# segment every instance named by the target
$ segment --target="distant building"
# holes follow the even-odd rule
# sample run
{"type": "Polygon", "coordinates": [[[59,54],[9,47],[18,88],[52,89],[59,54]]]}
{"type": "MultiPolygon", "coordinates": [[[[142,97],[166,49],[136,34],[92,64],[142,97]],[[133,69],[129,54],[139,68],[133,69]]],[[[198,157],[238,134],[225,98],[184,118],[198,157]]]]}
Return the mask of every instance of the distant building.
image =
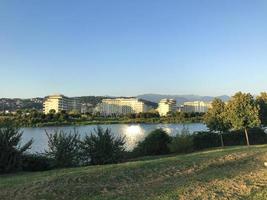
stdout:
{"type": "Polygon", "coordinates": [[[182,108],[182,111],[187,112],[196,112],[203,113],[207,112],[210,107],[211,109],[211,102],[198,101],[195,101],[191,102],[185,102],[182,108]]]}
{"type": "Polygon", "coordinates": [[[132,113],[140,113],[147,112],[152,108],[145,103],[145,102],[140,99],[134,98],[116,98],[114,99],[104,99],[103,98],[102,103],[98,104],[95,111],[100,113],[102,115],[124,115],[132,113]]]}
{"type": "Polygon", "coordinates": [[[43,105],[43,111],[46,115],[47,114],[52,110],[55,110],[56,113],[63,111],[67,111],[68,112],[72,111],[81,113],[81,105],[78,99],[76,98],[70,98],[63,95],[52,95],[47,97],[46,97],[44,102],[43,105]]]}
{"type": "Polygon", "coordinates": [[[161,116],[165,116],[170,112],[175,112],[177,108],[176,104],[176,100],[172,99],[162,99],[159,103],[158,109],[157,109],[160,115],[161,116]]]}
{"type": "Polygon", "coordinates": [[[93,113],[94,109],[94,106],[92,104],[88,103],[85,103],[81,104],[81,113],[84,114],[89,113],[93,113]]]}

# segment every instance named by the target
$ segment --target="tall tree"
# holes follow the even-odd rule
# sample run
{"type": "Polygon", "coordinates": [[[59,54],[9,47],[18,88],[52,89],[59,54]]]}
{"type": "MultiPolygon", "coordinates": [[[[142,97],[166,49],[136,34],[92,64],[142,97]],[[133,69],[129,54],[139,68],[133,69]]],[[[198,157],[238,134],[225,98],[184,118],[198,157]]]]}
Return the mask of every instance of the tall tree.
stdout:
{"type": "Polygon", "coordinates": [[[258,105],[259,105],[260,110],[259,111],[259,115],[261,122],[262,125],[267,125],[267,94],[266,92],[262,92],[257,98],[256,100],[258,105]]]}
{"type": "Polygon", "coordinates": [[[227,116],[230,122],[233,129],[237,130],[244,129],[247,143],[248,147],[250,145],[249,140],[248,133],[247,129],[250,128],[256,127],[260,125],[259,111],[259,107],[251,94],[247,93],[237,92],[231,99],[228,103],[227,106],[227,116]]]}
{"type": "Polygon", "coordinates": [[[204,117],[204,121],[207,126],[211,131],[215,131],[220,133],[221,145],[224,146],[223,136],[222,134],[230,129],[230,124],[227,120],[225,110],[226,107],[224,102],[221,100],[217,98],[213,100],[212,105],[212,106],[205,115],[204,117]]]}

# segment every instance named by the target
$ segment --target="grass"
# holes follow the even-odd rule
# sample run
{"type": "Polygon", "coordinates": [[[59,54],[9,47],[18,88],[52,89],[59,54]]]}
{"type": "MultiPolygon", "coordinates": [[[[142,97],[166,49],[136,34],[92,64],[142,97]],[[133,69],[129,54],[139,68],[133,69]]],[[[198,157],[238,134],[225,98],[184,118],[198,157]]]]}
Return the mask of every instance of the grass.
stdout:
{"type": "Polygon", "coordinates": [[[234,147],[222,149],[217,149],[184,155],[164,157],[152,157],[144,158],[140,161],[119,164],[117,165],[94,166],[79,168],[55,170],[45,172],[27,173],[23,173],[0,176],[0,200],[11,199],[30,199],[65,199],[69,200],[78,199],[84,200],[89,199],[95,200],[116,199],[122,200],[127,199],[139,200],[146,199],[156,200],[165,199],[179,199],[183,200],[198,199],[267,199],[267,169],[263,164],[267,159],[267,145],[259,145],[261,146],[241,147],[234,147]]]}

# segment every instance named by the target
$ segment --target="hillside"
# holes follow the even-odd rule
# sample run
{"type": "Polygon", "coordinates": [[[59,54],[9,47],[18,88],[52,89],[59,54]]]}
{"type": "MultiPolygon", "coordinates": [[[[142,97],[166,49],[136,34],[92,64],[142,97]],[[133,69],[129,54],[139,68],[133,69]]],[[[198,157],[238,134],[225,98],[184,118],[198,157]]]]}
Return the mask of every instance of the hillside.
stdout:
{"type": "MultiPolygon", "coordinates": [[[[141,98],[150,101],[158,103],[161,99],[167,98],[170,99],[174,99],[176,100],[178,105],[182,105],[184,102],[191,101],[203,101],[207,102],[212,101],[215,97],[209,96],[190,95],[170,95],[152,94],[143,94],[136,97],[141,98]]],[[[216,97],[224,100],[222,101],[228,101],[230,97],[225,95],[221,96],[216,97]]]]}
{"type": "Polygon", "coordinates": [[[24,173],[13,175],[8,175],[0,176],[0,199],[30,199],[84,199],[102,199],[140,199],[180,199],[184,200],[197,199],[267,199],[267,169],[263,164],[267,159],[267,145],[262,146],[244,147],[236,147],[207,151],[185,155],[166,157],[155,157],[143,159],[143,161],[130,162],[116,165],[98,166],[71,169],[55,170],[46,172],[30,173],[24,173]]]}

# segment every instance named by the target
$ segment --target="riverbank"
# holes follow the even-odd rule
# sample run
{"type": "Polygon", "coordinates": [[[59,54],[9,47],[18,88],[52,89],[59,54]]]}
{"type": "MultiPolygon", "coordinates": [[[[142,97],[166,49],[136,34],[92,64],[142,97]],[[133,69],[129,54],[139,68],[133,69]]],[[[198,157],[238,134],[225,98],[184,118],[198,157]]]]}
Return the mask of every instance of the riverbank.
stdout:
{"type": "Polygon", "coordinates": [[[139,115],[121,116],[111,116],[107,117],[101,116],[96,116],[76,114],[59,113],[53,114],[48,114],[46,115],[42,113],[38,112],[33,112],[31,113],[27,113],[14,115],[0,116],[0,122],[4,122],[6,120],[10,120],[15,123],[20,127],[38,127],[61,126],[66,126],[70,125],[71,126],[76,125],[74,126],[85,125],[98,125],[103,124],[101,125],[114,124],[162,124],[183,123],[203,123],[203,113],[178,113],[177,115],[164,117],[156,116],[150,113],[149,114],[143,113],[139,115]]]}
{"type": "Polygon", "coordinates": [[[160,120],[156,121],[135,121],[131,120],[121,121],[117,120],[119,121],[90,121],[72,122],[54,122],[40,123],[30,126],[23,126],[26,127],[32,127],[30,128],[39,127],[44,127],[63,126],[77,126],[96,125],[104,125],[121,124],[127,124],[125,125],[132,124],[179,124],[200,123],[204,123],[201,121],[175,121],[177,122],[169,121],[160,120]]]}
{"type": "Polygon", "coordinates": [[[267,170],[264,164],[267,157],[267,145],[259,145],[248,147],[234,147],[222,149],[217,149],[190,154],[166,157],[152,157],[142,158],[142,161],[138,161],[114,165],[98,166],[93,166],[80,168],[56,170],[34,173],[24,173],[0,176],[0,199],[6,200],[11,199],[17,200],[24,199],[102,199],[154,199],[227,199],[267,199],[267,170]]]}

